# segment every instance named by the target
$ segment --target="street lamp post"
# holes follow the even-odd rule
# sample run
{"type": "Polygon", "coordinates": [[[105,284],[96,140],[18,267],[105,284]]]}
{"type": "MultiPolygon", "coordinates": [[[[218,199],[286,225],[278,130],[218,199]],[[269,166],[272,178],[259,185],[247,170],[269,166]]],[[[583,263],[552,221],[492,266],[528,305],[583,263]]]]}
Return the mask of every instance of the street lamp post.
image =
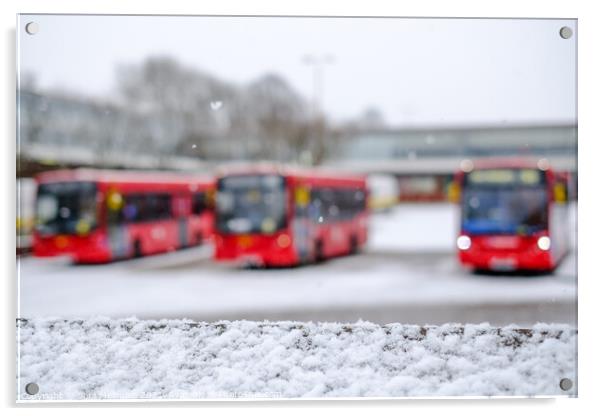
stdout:
{"type": "MultiPolygon", "coordinates": [[[[331,54],[319,55],[308,54],[303,57],[303,63],[310,66],[312,70],[313,89],[313,93],[310,117],[310,122],[312,124],[316,140],[320,143],[323,139],[321,126],[319,125],[323,110],[323,101],[324,91],[323,72],[326,65],[334,63],[334,58],[331,54]]],[[[305,163],[311,164],[312,155],[309,148],[302,157],[302,159],[310,159],[302,161],[305,163]]]]}
{"type": "Polygon", "coordinates": [[[316,55],[308,54],[303,57],[303,63],[312,67],[313,88],[312,111],[312,119],[318,118],[322,110],[322,102],[324,90],[323,79],[323,70],[326,65],[334,63],[334,58],[331,54],[321,55],[316,55]]]}

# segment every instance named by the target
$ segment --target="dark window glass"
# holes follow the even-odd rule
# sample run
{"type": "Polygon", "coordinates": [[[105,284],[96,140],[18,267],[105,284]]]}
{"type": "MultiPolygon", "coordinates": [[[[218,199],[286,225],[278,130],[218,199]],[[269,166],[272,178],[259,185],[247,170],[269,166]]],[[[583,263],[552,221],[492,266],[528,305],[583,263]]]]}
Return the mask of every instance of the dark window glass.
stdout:
{"type": "Polygon", "coordinates": [[[269,234],[286,227],[286,195],[284,178],[278,175],[246,175],[244,176],[230,176],[219,180],[216,198],[216,223],[219,230],[226,233],[264,233],[269,234]]]}
{"type": "Polygon", "coordinates": [[[41,184],[38,189],[36,205],[37,229],[41,234],[84,234],[97,227],[97,219],[96,184],[89,182],[58,182],[56,183],[41,184]]]}
{"type": "Polygon", "coordinates": [[[203,213],[207,208],[206,198],[206,194],[204,193],[195,193],[192,198],[192,213],[197,215],[203,213]]]}
{"type": "Polygon", "coordinates": [[[545,187],[538,188],[525,188],[509,189],[505,188],[495,189],[484,189],[480,188],[466,189],[463,194],[463,209],[462,226],[464,231],[473,234],[524,234],[528,235],[546,228],[548,220],[548,213],[547,209],[548,193],[545,187]]]}
{"type": "Polygon", "coordinates": [[[119,219],[124,222],[131,223],[135,223],[168,219],[172,218],[171,200],[171,195],[167,194],[151,193],[143,194],[129,194],[124,197],[124,204],[119,219]]]}
{"type": "Polygon", "coordinates": [[[311,201],[309,209],[310,218],[317,223],[326,223],[352,219],[365,209],[365,191],[356,188],[348,189],[314,188],[311,193],[311,201]]]}

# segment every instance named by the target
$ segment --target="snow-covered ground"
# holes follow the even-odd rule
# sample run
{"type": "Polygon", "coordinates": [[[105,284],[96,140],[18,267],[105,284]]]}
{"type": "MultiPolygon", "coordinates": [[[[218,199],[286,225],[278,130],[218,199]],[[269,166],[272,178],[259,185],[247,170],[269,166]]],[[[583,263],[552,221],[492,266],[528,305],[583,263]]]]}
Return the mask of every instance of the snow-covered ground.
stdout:
{"type": "Polygon", "coordinates": [[[349,397],[368,396],[387,397],[440,395],[487,396],[577,395],[576,383],[567,391],[560,390],[560,379],[567,378],[576,382],[576,332],[568,326],[539,324],[527,330],[508,327],[499,329],[488,325],[445,325],[438,327],[424,327],[394,324],[384,326],[363,322],[353,324],[323,323],[225,321],[209,324],[178,320],[146,321],[97,318],[88,321],[38,320],[19,322],[20,358],[18,369],[18,398],[22,400],[119,399],[286,398],[309,397],[349,397]],[[25,393],[25,386],[32,381],[40,387],[36,395],[25,393]]]}
{"type": "Polygon", "coordinates": [[[415,204],[401,205],[387,212],[376,213],[372,216],[370,233],[369,248],[376,251],[403,251],[410,252],[433,251],[453,252],[455,248],[455,240],[457,236],[458,218],[459,213],[456,205],[432,203],[417,203],[415,204]]]}
{"type": "Polygon", "coordinates": [[[576,382],[576,274],[575,249],[554,274],[542,276],[490,276],[469,274],[457,265],[453,249],[456,221],[455,208],[446,204],[405,205],[372,218],[369,244],[361,255],[334,259],[315,266],[272,270],[243,270],[211,261],[211,246],[100,266],[74,266],[64,259],[21,258],[19,262],[19,315],[27,320],[18,322],[18,399],[27,400],[167,398],[174,399],[230,398],[351,397],[525,395],[576,395],[577,388],[561,391],[559,383],[563,377],[576,382]],[[39,384],[39,393],[30,397],[24,390],[29,382],[39,384]],[[513,327],[497,328],[518,323],[525,331],[513,327]],[[444,324],[427,327],[407,324],[444,324]],[[139,321],[132,317],[161,320],[139,321]]]}
{"type": "Polygon", "coordinates": [[[529,277],[473,275],[461,269],[456,263],[453,247],[456,223],[455,207],[447,204],[418,204],[401,206],[390,212],[373,216],[369,243],[363,254],[331,260],[319,265],[279,270],[243,270],[212,262],[210,247],[197,248],[146,258],[98,266],[73,266],[63,259],[46,259],[24,258],[19,262],[20,290],[20,316],[26,318],[57,316],[62,317],[88,317],[100,315],[121,318],[132,316],[148,319],[181,318],[209,321],[222,319],[352,321],[362,319],[382,323],[397,322],[421,324],[437,324],[451,321],[476,323],[486,321],[498,325],[516,324],[531,325],[537,322],[561,322],[576,325],[576,272],[574,251],[553,275],[529,277]]]}

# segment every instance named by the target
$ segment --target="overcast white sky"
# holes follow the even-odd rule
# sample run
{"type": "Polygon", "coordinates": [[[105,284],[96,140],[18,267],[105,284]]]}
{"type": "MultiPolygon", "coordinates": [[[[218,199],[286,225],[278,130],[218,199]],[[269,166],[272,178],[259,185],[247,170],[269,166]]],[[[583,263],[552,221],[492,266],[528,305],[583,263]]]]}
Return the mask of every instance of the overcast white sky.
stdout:
{"type": "Polygon", "coordinates": [[[89,95],[107,96],[115,92],[115,66],[136,63],[151,55],[169,55],[186,65],[207,71],[225,81],[243,84],[268,72],[279,73],[310,101],[313,91],[312,70],[301,61],[305,54],[332,55],[335,62],[325,67],[323,108],[330,117],[341,120],[356,116],[368,107],[379,107],[388,122],[394,125],[557,122],[574,121],[576,116],[576,34],[566,41],[559,36],[559,29],[566,25],[576,30],[575,20],[507,20],[356,18],[247,18],[213,17],[21,15],[17,31],[20,70],[35,73],[40,87],[63,88],[89,95]],[[25,33],[24,26],[31,21],[39,23],[39,32],[32,36],[25,33]]]}

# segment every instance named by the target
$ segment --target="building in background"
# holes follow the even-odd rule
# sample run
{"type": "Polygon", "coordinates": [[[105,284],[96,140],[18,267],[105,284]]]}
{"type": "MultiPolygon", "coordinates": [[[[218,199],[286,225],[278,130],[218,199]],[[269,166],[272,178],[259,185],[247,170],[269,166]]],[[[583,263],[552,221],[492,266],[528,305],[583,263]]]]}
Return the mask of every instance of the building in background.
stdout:
{"type": "Polygon", "coordinates": [[[462,160],[467,159],[492,158],[546,158],[559,171],[568,173],[570,180],[571,197],[576,198],[577,162],[577,126],[569,124],[543,124],[541,125],[495,125],[442,127],[436,126],[402,129],[359,130],[342,141],[337,156],[325,162],[328,166],[360,172],[375,174],[391,174],[399,179],[400,201],[432,201],[445,200],[447,196],[447,189],[462,160]]]}

